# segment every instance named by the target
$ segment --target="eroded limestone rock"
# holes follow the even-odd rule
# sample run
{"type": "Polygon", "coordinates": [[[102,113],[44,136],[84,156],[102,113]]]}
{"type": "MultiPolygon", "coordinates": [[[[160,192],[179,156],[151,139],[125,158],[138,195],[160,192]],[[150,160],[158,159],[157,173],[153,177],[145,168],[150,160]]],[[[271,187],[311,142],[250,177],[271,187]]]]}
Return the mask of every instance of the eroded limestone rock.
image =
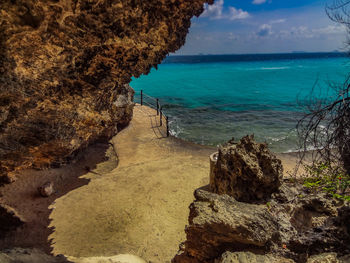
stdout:
{"type": "Polygon", "coordinates": [[[10,182],[8,174],[16,170],[31,167],[39,168],[63,164],[79,150],[100,139],[105,139],[115,135],[118,129],[128,124],[132,116],[133,104],[133,90],[127,85],[132,78],[147,73],[164,59],[169,52],[174,52],[183,45],[193,16],[202,14],[204,2],[213,2],[213,0],[136,0],[132,1],[124,0],[109,1],[105,0],[57,0],[53,1],[41,0],[2,0],[0,16],[0,173],[4,182],[10,182]]]}
{"type": "Polygon", "coordinates": [[[323,254],[312,256],[308,259],[307,263],[349,263],[350,261],[350,255],[346,256],[338,257],[339,256],[335,253],[323,253],[323,254]]]}
{"type": "MultiPolygon", "coordinates": [[[[187,237],[186,241],[180,246],[180,250],[173,260],[174,263],[261,262],[295,262],[306,263],[310,256],[317,255],[327,252],[336,253],[337,260],[350,253],[350,209],[348,205],[333,199],[325,193],[312,193],[296,181],[287,179],[282,182],[282,169],[281,162],[272,154],[268,150],[265,144],[256,144],[251,136],[246,136],[237,144],[230,143],[221,148],[219,152],[210,156],[211,167],[210,174],[210,189],[214,192],[208,192],[203,188],[195,191],[195,200],[190,206],[189,225],[185,230],[187,237]]],[[[319,261],[323,262],[344,262],[334,261],[328,255],[331,261],[319,261]]],[[[322,257],[315,256],[315,263],[322,257]]]]}
{"type": "Polygon", "coordinates": [[[225,252],[228,248],[238,250],[249,248],[253,248],[262,252],[267,251],[272,242],[279,242],[278,226],[277,219],[272,216],[265,205],[257,205],[238,202],[233,198],[227,195],[220,195],[202,190],[195,190],[196,202],[192,203],[190,207],[189,226],[186,228],[187,240],[185,244],[184,252],[175,257],[174,262],[198,262],[211,262],[225,252]]]}
{"type": "Polygon", "coordinates": [[[253,136],[246,136],[240,140],[237,144],[232,144],[219,148],[218,154],[211,157],[212,167],[210,175],[210,190],[215,193],[220,194],[227,194],[242,202],[260,202],[269,199],[271,194],[277,191],[281,184],[281,180],[283,175],[283,168],[280,160],[273,154],[269,150],[266,144],[255,143],[253,136]]]}
{"type": "MultiPolygon", "coordinates": [[[[279,189],[285,193],[286,188],[291,189],[286,196],[279,192],[272,195],[283,199],[271,199],[268,203],[259,205],[240,202],[227,195],[220,195],[203,190],[195,190],[195,200],[190,206],[189,226],[185,229],[187,238],[172,262],[178,263],[197,262],[212,263],[218,260],[243,260],[252,254],[235,254],[225,258],[221,257],[225,251],[238,252],[247,252],[251,251],[257,254],[266,255],[278,260],[287,260],[305,263],[310,256],[330,252],[338,253],[339,259],[345,254],[350,254],[350,240],[349,229],[350,207],[328,198],[323,194],[308,194],[298,187],[298,191],[293,190],[293,183],[287,183],[279,189]]],[[[257,256],[255,260],[267,260],[267,258],[257,256]]]]}
{"type": "Polygon", "coordinates": [[[293,260],[280,257],[277,257],[273,255],[268,254],[266,255],[260,255],[249,252],[236,252],[234,253],[230,252],[226,252],[221,256],[222,257],[214,262],[217,263],[296,263],[293,260]]]}
{"type": "MultiPolygon", "coordinates": [[[[295,263],[295,261],[291,259],[284,258],[269,254],[265,255],[260,255],[249,252],[234,252],[236,253],[229,252],[225,252],[220,259],[216,260],[215,263],[295,263]]],[[[335,253],[323,253],[323,254],[311,256],[307,261],[307,263],[350,263],[350,256],[344,256],[340,257],[335,253]]]]}

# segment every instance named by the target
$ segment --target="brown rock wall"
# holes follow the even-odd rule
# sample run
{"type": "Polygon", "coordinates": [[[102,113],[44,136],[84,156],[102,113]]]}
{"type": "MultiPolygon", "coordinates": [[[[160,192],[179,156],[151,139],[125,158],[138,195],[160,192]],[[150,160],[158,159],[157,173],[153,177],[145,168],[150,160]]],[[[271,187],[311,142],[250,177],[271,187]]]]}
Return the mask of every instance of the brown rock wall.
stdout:
{"type": "MultiPolygon", "coordinates": [[[[17,169],[32,167],[42,168],[51,165],[60,165],[80,149],[101,138],[108,138],[115,134],[118,128],[126,126],[132,117],[133,101],[133,90],[127,85],[131,79],[147,73],[164,59],[167,54],[176,50],[184,44],[192,16],[200,14],[203,10],[203,4],[213,0],[114,0],[0,0],[0,174],[7,175],[17,169]]],[[[4,181],[12,180],[5,176],[4,181]]]]}

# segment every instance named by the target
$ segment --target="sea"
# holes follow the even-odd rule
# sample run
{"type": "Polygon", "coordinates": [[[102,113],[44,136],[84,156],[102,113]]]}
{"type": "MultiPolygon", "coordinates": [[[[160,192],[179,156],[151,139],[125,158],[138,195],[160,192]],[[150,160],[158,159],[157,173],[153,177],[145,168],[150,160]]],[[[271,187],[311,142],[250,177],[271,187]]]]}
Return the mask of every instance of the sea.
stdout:
{"type": "MultiPolygon", "coordinates": [[[[150,73],[133,80],[131,84],[136,93],[135,102],[139,102],[139,95],[141,90],[148,96],[159,99],[165,113],[169,118],[170,131],[172,135],[185,140],[204,145],[217,146],[233,138],[237,140],[248,134],[254,134],[256,140],[260,142],[266,142],[274,152],[293,152],[299,150],[296,126],[307,110],[311,98],[331,98],[335,96],[334,87],[344,84],[350,70],[349,57],[344,53],[336,52],[332,53],[299,53],[275,54],[221,55],[179,56],[168,56],[157,69],[152,69],[150,73]]],[[[154,105],[154,99],[145,96],[143,101],[147,104],[154,105]]]]}

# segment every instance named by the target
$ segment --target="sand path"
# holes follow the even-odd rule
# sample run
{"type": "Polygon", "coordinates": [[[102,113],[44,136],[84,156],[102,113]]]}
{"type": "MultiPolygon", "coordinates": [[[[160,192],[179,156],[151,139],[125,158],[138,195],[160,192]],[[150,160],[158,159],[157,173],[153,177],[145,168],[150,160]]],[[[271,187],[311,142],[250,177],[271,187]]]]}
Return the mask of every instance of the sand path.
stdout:
{"type": "MultiPolygon", "coordinates": [[[[164,126],[159,127],[159,120],[154,110],[144,106],[136,105],[134,111],[134,116],[129,126],[111,140],[112,147],[118,154],[119,163],[117,169],[114,156],[107,161],[98,164],[94,170],[80,177],[80,179],[89,180],[89,183],[73,190],[55,200],[51,206],[52,212],[50,216],[53,231],[51,235],[53,247],[53,253],[76,257],[107,256],[122,254],[131,254],[139,256],[148,262],[159,263],[169,262],[177,252],[179,244],[185,240],[184,230],[187,223],[189,210],[188,206],[193,200],[193,191],[197,188],[207,185],[209,181],[209,155],[216,150],[210,147],[200,146],[171,137],[165,138],[166,131],[164,126]]],[[[287,170],[295,165],[295,155],[280,155],[287,170]]]]}
{"type": "Polygon", "coordinates": [[[110,162],[99,164],[96,169],[86,174],[82,178],[91,180],[88,184],[76,189],[57,199],[51,206],[53,210],[50,216],[51,222],[50,226],[55,229],[50,237],[53,241],[53,254],[62,254],[76,257],[107,256],[126,253],[137,255],[149,262],[169,262],[176,253],[181,242],[185,240],[184,230],[188,217],[188,206],[193,200],[193,191],[197,188],[208,184],[209,163],[208,158],[209,154],[213,152],[213,148],[196,145],[172,138],[165,138],[165,128],[159,126],[154,110],[138,105],[134,108],[134,116],[129,126],[112,139],[112,143],[118,154],[119,164],[117,168],[109,171],[110,162]]]}
{"type": "MultiPolygon", "coordinates": [[[[154,110],[137,104],[134,111],[134,117],[129,126],[112,139],[110,143],[101,143],[93,145],[80,154],[72,163],[60,168],[43,170],[26,170],[18,174],[16,182],[0,187],[0,201],[16,209],[27,223],[10,235],[0,238],[0,248],[17,247],[36,247],[50,253],[52,247],[54,254],[60,254],[83,259],[83,261],[75,260],[73,262],[86,262],[85,257],[103,256],[107,257],[123,254],[131,254],[139,256],[148,262],[159,263],[169,262],[177,252],[179,244],[186,239],[184,231],[189,212],[188,207],[193,200],[193,191],[197,188],[208,184],[209,172],[209,155],[217,149],[188,143],[172,137],[165,138],[165,126],[160,127],[154,110]],[[54,183],[55,193],[48,198],[43,198],[38,195],[37,188],[48,181],[54,183]]],[[[283,154],[279,155],[287,171],[294,167],[297,154],[283,154]]],[[[111,258],[105,258],[108,263],[111,258]]]]}

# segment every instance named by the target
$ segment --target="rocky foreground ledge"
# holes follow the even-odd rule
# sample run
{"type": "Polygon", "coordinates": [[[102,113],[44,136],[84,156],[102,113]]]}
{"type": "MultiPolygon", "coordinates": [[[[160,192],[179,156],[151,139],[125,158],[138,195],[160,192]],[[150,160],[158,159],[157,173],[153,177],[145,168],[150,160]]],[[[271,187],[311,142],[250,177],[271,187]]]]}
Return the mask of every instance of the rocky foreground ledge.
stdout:
{"type": "Polygon", "coordinates": [[[174,263],[229,263],[262,262],[350,262],[350,207],[327,197],[323,194],[311,194],[299,184],[282,178],[283,171],[281,163],[267,148],[266,144],[259,144],[254,141],[252,136],[247,136],[236,144],[230,144],[220,148],[218,153],[211,156],[211,166],[210,187],[195,190],[195,200],[190,206],[189,226],[186,227],[187,241],[180,245],[180,250],[173,260],[174,263]]]}
{"type": "Polygon", "coordinates": [[[214,0],[178,0],[174,1],[156,0],[120,0],[116,1],[98,0],[61,0],[57,1],[35,0],[2,0],[0,18],[0,184],[11,182],[16,171],[25,168],[41,168],[61,165],[83,148],[101,139],[105,140],[114,136],[119,129],[128,124],[132,116],[133,102],[133,92],[127,84],[131,81],[132,76],[137,77],[148,72],[163,60],[168,53],[176,51],[184,44],[191,18],[203,12],[203,4],[214,0]]]}

